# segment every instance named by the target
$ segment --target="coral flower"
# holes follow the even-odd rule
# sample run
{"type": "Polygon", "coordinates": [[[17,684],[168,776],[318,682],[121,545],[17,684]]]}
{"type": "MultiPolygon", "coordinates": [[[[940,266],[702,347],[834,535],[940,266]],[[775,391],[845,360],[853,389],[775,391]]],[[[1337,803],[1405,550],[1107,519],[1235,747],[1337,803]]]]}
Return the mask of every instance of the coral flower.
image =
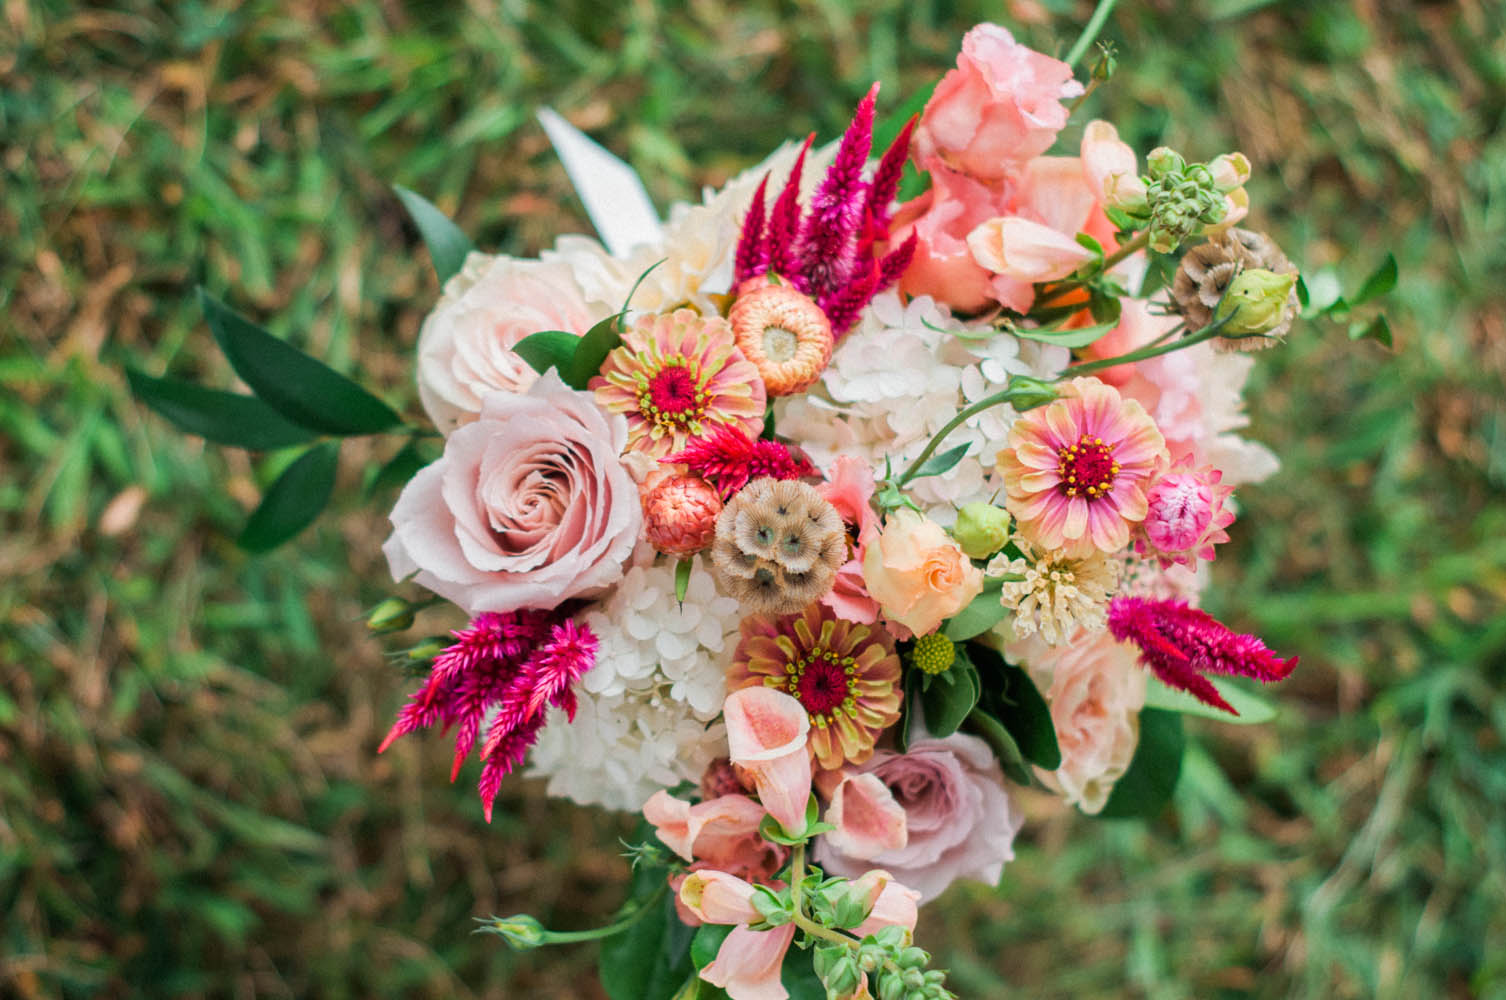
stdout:
{"type": "Polygon", "coordinates": [[[768,396],[781,396],[803,391],[816,381],[830,361],[834,343],[830,321],[813,300],[789,285],[770,284],[739,296],[728,316],[740,351],[760,370],[768,396]]]}
{"type": "Polygon", "coordinates": [[[1195,470],[1185,461],[1154,482],[1147,491],[1148,513],[1135,542],[1135,550],[1138,555],[1157,558],[1163,568],[1176,563],[1195,568],[1197,558],[1212,561],[1215,557],[1215,545],[1230,541],[1226,529],[1237,517],[1225,504],[1234,488],[1221,484],[1222,472],[1208,465],[1195,470]]]}
{"type": "Polygon", "coordinates": [[[623,336],[623,345],[610,353],[599,374],[589,382],[598,403],[609,412],[626,414],[629,430],[627,447],[660,458],[685,447],[690,438],[730,424],[755,437],[761,432],[766,396],[760,373],[737,348],[730,324],[718,317],[703,318],[692,310],[680,309],[671,314],[641,317],[623,336]]]}
{"type": "Polygon", "coordinates": [[[899,720],[901,663],[888,634],[882,629],[841,620],[823,604],[812,604],[799,614],[783,616],[752,615],[743,620],[741,638],[728,679],[729,689],[736,690],[760,684],[786,691],[798,699],[810,717],[809,749],[822,769],[835,769],[845,762],[860,763],[871,757],[879,732],[899,720]]]}
{"type": "Polygon", "coordinates": [[[713,540],[717,518],[724,506],[715,489],[697,475],[671,475],[658,482],[643,498],[645,536],[657,551],[674,556],[689,556],[707,547],[713,540]]]}
{"type": "Polygon", "coordinates": [[[1123,399],[1116,389],[1093,378],[1076,378],[1062,387],[1060,398],[1047,406],[1025,413],[1011,427],[1007,447],[999,454],[997,467],[1009,494],[1005,506],[1016,518],[1019,532],[1040,550],[1063,549],[1067,556],[1084,557],[1096,549],[1113,554],[1129,545],[1131,527],[1147,517],[1146,486],[1170,460],[1162,434],[1139,402],[1123,399]]]}

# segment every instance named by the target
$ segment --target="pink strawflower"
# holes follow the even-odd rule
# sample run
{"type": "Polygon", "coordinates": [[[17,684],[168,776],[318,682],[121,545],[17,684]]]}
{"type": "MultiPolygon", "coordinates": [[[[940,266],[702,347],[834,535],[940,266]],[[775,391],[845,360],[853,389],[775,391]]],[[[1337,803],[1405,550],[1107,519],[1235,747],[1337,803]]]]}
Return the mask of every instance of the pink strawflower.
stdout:
{"type": "Polygon", "coordinates": [[[1186,462],[1152,482],[1147,492],[1148,513],[1135,538],[1135,551],[1138,555],[1157,558],[1164,568],[1176,563],[1195,568],[1197,558],[1212,561],[1215,557],[1214,545],[1230,541],[1226,529],[1235,519],[1235,513],[1224,505],[1233,492],[1233,487],[1221,485],[1222,472],[1208,465],[1194,471],[1186,462]]]}
{"type": "Polygon", "coordinates": [[[816,471],[804,457],[792,453],[788,447],[776,441],[753,437],[742,428],[731,425],[723,425],[705,435],[692,439],[684,449],[660,460],[668,464],[681,464],[713,485],[725,502],[755,478],[769,477],[782,480],[792,480],[814,475],[816,471]]]}
{"type": "Polygon", "coordinates": [[[437,656],[427,680],[405,705],[377,752],[383,752],[402,735],[439,724],[445,729],[457,727],[452,782],[478,739],[482,720],[494,708],[499,710],[486,735],[480,754],[483,765],[478,787],[487,821],[491,820],[493,803],[502,779],[520,764],[545,721],[547,704],[559,707],[573,720],[576,702],[572,686],[593,665],[599,642],[589,628],[549,611],[527,609],[479,615],[467,628],[451,633],[457,641],[437,656]]]}
{"type": "Polygon", "coordinates": [[[1247,676],[1268,683],[1285,679],[1299,663],[1298,656],[1281,660],[1256,636],[1235,633],[1207,613],[1178,600],[1153,600],[1135,597],[1119,597],[1109,603],[1108,630],[1118,640],[1135,644],[1140,649],[1140,661],[1168,686],[1188,692],[1205,703],[1237,715],[1204,674],[1247,676]]]}
{"type": "Polygon", "coordinates": [[[1008,494],[1005,506],[1017,520],[1018,529],[1037,549],[1064,549],[1069,556],[1082,557],[1096,549],[1113,554],[1129,545],[1131,527],[1145,519],[1148,507],[1144,490],[1170,459],[1160,431],[1138,402],[1123,399],[1116,389],[1093,378],[1081,377],[1064,384],[1057,401],[1021,415],[1011,427],[1007,447],[999,453],[997,465],[1008,494]]]}
{"type": "Polygon", "coordinates": [[[623,345],[610,353],[599,374],[589,382],[597,403],[608,412],[625,414],[628,424],[628,449],[660,457],[685,447],[690,439],[729,425],[756,435],[762,428],[766,397],[760,374],[737,347],[731,326],[721,317],[704,317],[686,308],[670,314],[643,316],[622,336],[623,345]]]}
{"type": "Polygon", "coordinates": [[[724,506],[715,488],[701,477],[694,475],[670,475],[658,481],[643,497],[644,527],[645,536],[657,551],[670,555],[684,557],[692,555],[710,545],[714,536],[716,520],[724,506]]]}

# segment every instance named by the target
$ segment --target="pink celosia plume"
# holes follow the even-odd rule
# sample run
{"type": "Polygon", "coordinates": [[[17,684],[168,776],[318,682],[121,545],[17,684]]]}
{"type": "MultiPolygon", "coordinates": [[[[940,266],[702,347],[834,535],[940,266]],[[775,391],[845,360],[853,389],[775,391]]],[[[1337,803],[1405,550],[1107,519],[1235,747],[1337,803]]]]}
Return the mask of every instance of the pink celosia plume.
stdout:
{"type": "Polygon", "coordinates": [[[714,486],[725,501],[754,479],[764,477],[786,480],[798,479],[815,474],[815,468],[802,456],[796,455],[786,446],[776,441],[752,437],[741,428],[730,425],[721,425],[710,433],[691,439],[684,449],[661,460],[669,464],[682,464],[714,486]]]}

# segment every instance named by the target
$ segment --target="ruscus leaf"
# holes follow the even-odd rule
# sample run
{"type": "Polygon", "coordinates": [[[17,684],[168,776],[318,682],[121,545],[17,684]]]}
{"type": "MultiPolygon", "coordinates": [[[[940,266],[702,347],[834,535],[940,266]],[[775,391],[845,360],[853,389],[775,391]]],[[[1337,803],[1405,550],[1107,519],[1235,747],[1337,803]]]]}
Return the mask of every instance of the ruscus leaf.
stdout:
{"type": "Polygon", "coordinates": [[[441,286],[462,270],[466,256],[474,249],[472,242],[452,220],[421,195],[400,185],[394,185],[394,190],[424,241],[428,250],[441,286]]]}
{"type": "Polygon", "coordinates": [[[911,480],[944,474],[958,464],[970,448],[970,444],[964,443],[940,453],[933,455],[917,469],[911,480]]]}
{"type": "Polygon", "coordinates": [[[338,443],[326,442],[312,447],[285,469],[265,494],[237,540],[241,548],[258,553],[268,551],[293,538],[316,519],[327,503],[333,488],[337,466],[338,443]]]}
{"type": "Polygon", "coordinates": [[[959,649],[957,662],[948,670],[934,677],[921,696],[927,732],[938,739],[953,735],[977,704],[981,691],[977,670],[967,658],[965,653],[959,649]]]}
{"type": "Polygon", "coordinates": [[[537,332],[525,337],[513,346],[512,350],[541,375],[553,367],[568,382],[566,376],[570,360],[581,339],[578,335],[563,331],[550,330],[537,332]]]}
{"type": "Polygon", "coordinates": [[[1393,254],[1388,253],[1382,264],[1371,274],[1366,279],[1358,293],[1351,298],[1351,304],[1356,306],[1366,303],[1389,293],[1396,286],[1399,274],[1397,263],[1393,254]]]}
{"type": "Polygon", "coordinates": [[[1186,743],[1182,718],[1179,713],[1149,707],[1142,710],[1139,719],[1139,741],[1127,771],[1116,783],[1104,807],[1097,815],[1101,818],[1130,818],[1151,816],[1159,812],[1170,799],[1179,776],[1186,743]]]}
{"type": "Polygon", "coordinates": [[[171,378],[157,378],[127,367],[126,373],[132,392],[152,410],[183,430],[219,444],[256,451],[274,450],[308,442],[315,436],[311,431],[286,420],[266,403],[254,397],[204,387],[171,378]]]}
{"type": "Polygon", "coordinates": [[[572,355],[560,370],[561,376],[568,385],[578,390],[584,390],[591,379],[598,374],[609,353],[621,344],[620,319],[622,314],[618,313],[604,319],[593,326],[575,342],[572,355]]]}

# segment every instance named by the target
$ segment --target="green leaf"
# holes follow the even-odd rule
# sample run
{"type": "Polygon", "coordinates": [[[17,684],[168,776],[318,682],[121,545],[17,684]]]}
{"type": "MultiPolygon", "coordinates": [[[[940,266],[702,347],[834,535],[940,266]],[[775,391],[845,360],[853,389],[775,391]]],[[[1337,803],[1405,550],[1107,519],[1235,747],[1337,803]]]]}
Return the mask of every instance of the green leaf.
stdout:
{"type": "MultiPolygon", "coordinates": [[[[611,1000],[671,1000],[694,971],[691,956],[691,943],[696,932],[678,919],[671,894],[666,893],[655,903],[654,908],[622,932],[602,940],[598,963],[601,982],[611,1000]]],[[[633,900],[644,900],[659,889],[668,873],[663,868],[644,866],[634,873],[633,900]]]]}
{"type": "Polygon", "coordinates": [[[970,447],[970,443],[964,443],[940,453],[933,455],[922,464],[910,478],[911,480],[943,474],[953,468],[963,458],[970,447]]]}
{"type": "Polygon", "coordinates": [[[568,332],[551,330],[533,333],[519,341],[512,349],[517,354],[538,373],[542,374],[554,367],[564,380],[572,357],[582,337],[568,332]]]}
{"type": "Polygon", "coordinates": [[[434,460],[433,456],[427,455],[417,439],[410,438],[401,449],[379,468],[371,478],[364,492],[369,496],[392,487],[403,485],[410,481],[417,472],[434,460]]]}
{"type": "Polygon", "coordinates": [[[789,995],[789,1000],[827,1000],[828,995],[825,987],[815,973],[810,952],[791,947],[786,953],[781,971],[781,983],[789,995]]]}
{"type": "Polygon", "coordinates": [[[200,301],[214,336],[235,371],[263,401],[292,422],[315,431],[336,435],[362,435],[384,431],[402,422],[397,413],[361,386],[234,312],[201,288],[200,301]]]}
{"type": "Polygon", "coordinates": [[[1359,292],[1350,299],[1350,304],[1356,306],[1369,302],[1390,292],[1396,286],[1398,279],[1398,266],[1393,254],[1388,253],[1385,260],[1364,282],[1359,292]]]}
{"type": "Polygon", "coordinates": [[[1078,232],[1074,238],[1077,243],[1094,254],[1100,261],[1104,255],[1104,249],[1101,243],[1095,238],[1089,234],[1084,232],[1078,232]]]}
{"type": "Polygon", "coordinates": [[[1027,759],[1049,771],[1061,766],[1061,755],[1049,709],[1044,699],[1024,670],[1006,662],[998,652],[975,642],[969,648],[978,666],[983,685],[985,706],[1009,732],[1027,759]]]}
{"type": "Polygon", "coordinates": [[[286,420],[266,403],[254,397],[202,387],[188,382],[167,378],[157,378],[127,367],[126,373],[132,392],[151,409],[183,430],[219,444],[259,451],[274,450],[308,442],[315,437],[310,431],[286,420]]]}
{"type": "Polygon", "coordinates": [[[1075,329],[1055,330],[1044,328],[1029,329],[1017,328],[1012,332],[1018,337],[1074,349],[1090,345],[1118,326],[1118,320],[1075,329]]]}
{"type": "Polygon", "coordinates": [[[687,557],[680,560],[677,564],[675,574],[675,591],[677,603],[683,604],[687,592],[693,566],[693,557],[687,557]]]}
{"type": "Polygon", "coordinates": [[[266,552],[293,538],[316,519],[327,503],[334,485],[338,454],[338,443],[325,442],[312,447],[285,469],[265,494],[237,540],[239,546],[251,552],[266,552]]]}
{"type": "Polygon", "coordinates": [[[1267,723],[1277,716],[1277,707],[1273,702],[1260,694],[1248,690],[1225,678],[1209,678],[1221,695],[1239,714],[1234,715],[1204,703],[1185,691],[1170,688],[1154,676],[1148,680],[1145,701],[1146,706],[1229,723],[1250,725],[1267,723]]]}
{"type": "Polygon", "coordinates": [[[1115,784],[1107,802],[1098,816],[1102,818],[1128,818],[1152,816],[1160,811],[1170,799],[1179,776],[1186,743],[1182,717],[1179,713],[1156,708],[1145,708],[1139,716],[1139,740],[1128,770],[1115,784]]]}
{"type": "Polygon", "coordinates": [[[700,925],[692,940],[690,954],[695,969],[699,970],[714,961],[722,944],[734,928],[730,925],[708,924],[700,925]]]}
{"type": "Polygon", "coordinates": [[[926,729],[934,738],[944,738],[954,734],[977,704],[981,693],[981,688],[977,670],[960,647],[957,662],[948,670],[933,677],[922,693],[921,699],[926,729]]]}
{"type": "Polygon", "coordinates": [[[622,344],[620,323],[623,313],[616,313],[597,323],[582,336],[578,338],[570,358],[560,369],[561,376],[568,385],[577,390],[584,390],[591,379],[598,374],[609,353],[622,344]]]}
{"type": "Polygon", "coordinates": [[[1107,324],[1113,326],[1117,326],[1120,320],[1122,309],[1121,299],[1114,297],[1107,297],[1100,295],[1094,295],[1089,305],[1089,309],[1092,316],[1100,325],[1107,324]]]}
{"type": "Polygon", "coordinates": [[[466,256],[474,249],[472,242],[452,220],[421,195],[399,185],[394,185],[394,190],[425,242],[441,286],[462,270],[466,256]]]}
{"type": "Polygon", "coordinates": [[[1024,755],[1015,740],[999,720],[980,707],[975,709],[967,718],[967,728],[987,742],[998,760],[1005,775],[1017,783],[1027,787],[1035,784],[1025,761],[1024,755]]]}
{"type": "Polygon", "coordinates": [[[1394,347],[1392,332],[1384,315],[1375,317],[1370,323],[1355,322],[1348,328],[1348,336],[1351,341],[1366,339],[1374,340],[1389,348],[1394,347]]]}
{"type": "Polygon", "coordinates": [[[1009,613],[999,598],[1003,580],[995,579],[986,582],[984,591],[959,613],[945,623],[941,633],[955,642],[962,642],[987,632],[1000,622],[1009,613]]]}

